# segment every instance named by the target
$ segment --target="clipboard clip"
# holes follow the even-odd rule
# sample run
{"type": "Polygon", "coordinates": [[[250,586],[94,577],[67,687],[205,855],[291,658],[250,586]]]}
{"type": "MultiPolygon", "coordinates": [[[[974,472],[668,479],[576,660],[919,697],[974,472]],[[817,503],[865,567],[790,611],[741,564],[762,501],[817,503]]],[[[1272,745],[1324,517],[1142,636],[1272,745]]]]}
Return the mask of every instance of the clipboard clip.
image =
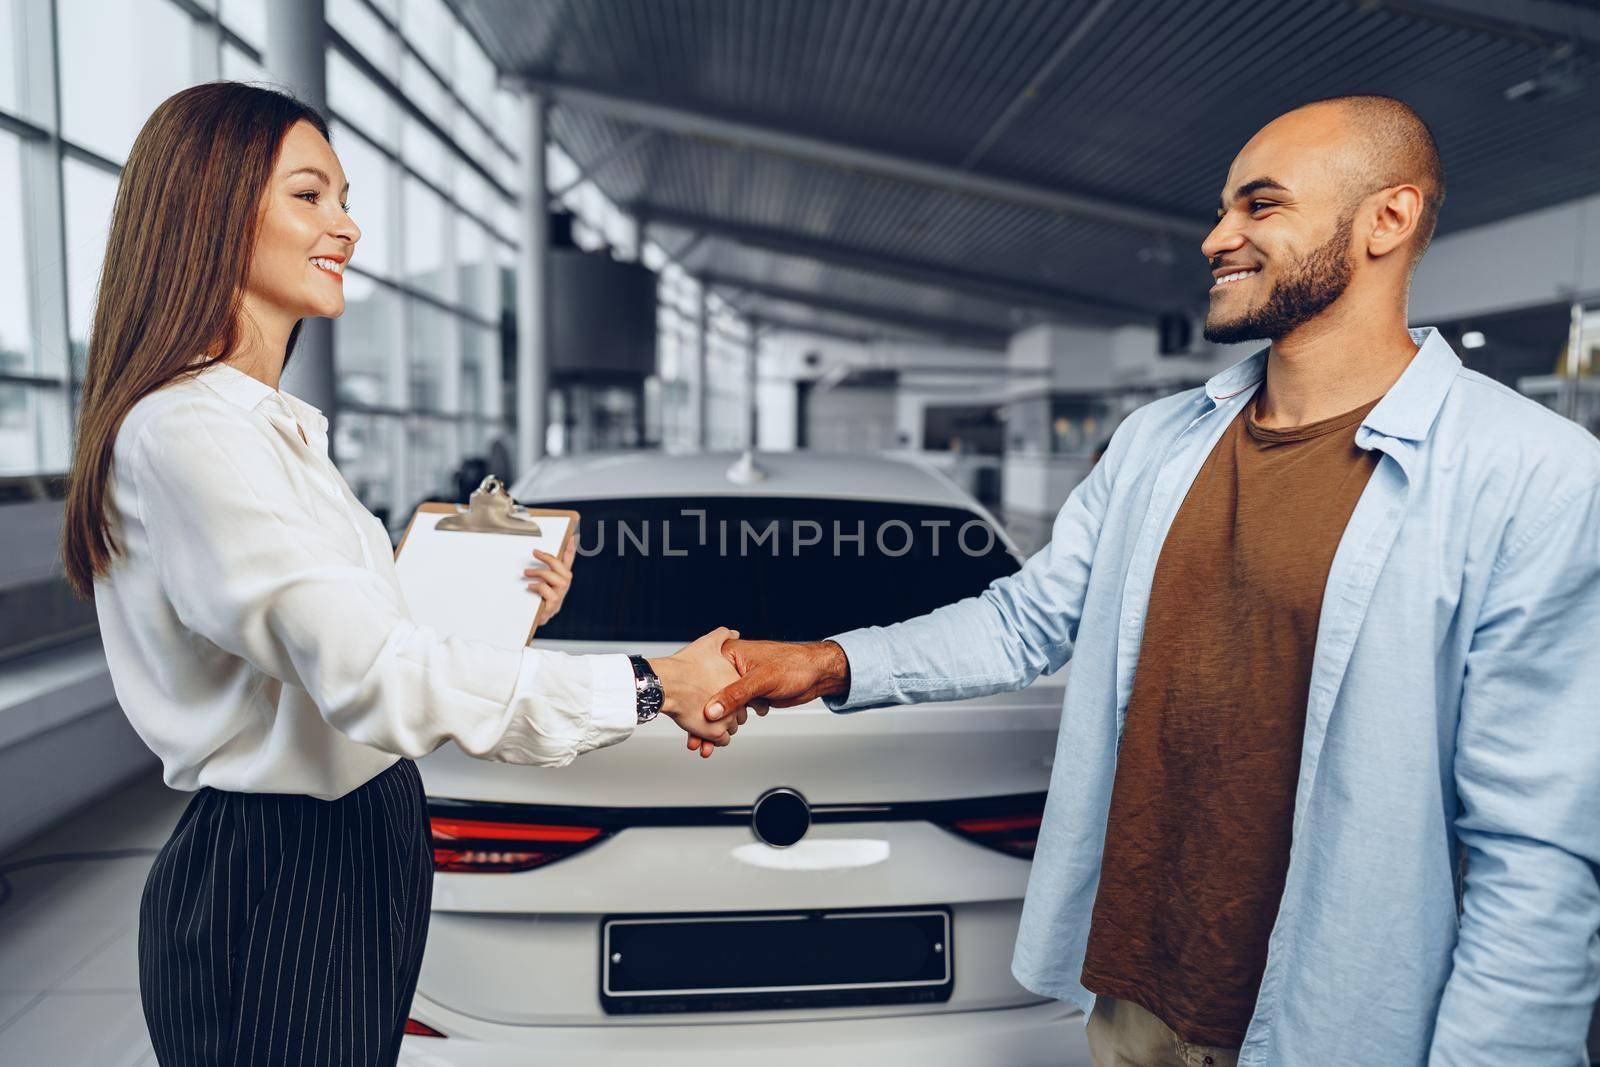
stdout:
{"type": "Polygon", "coordinates": [[[470,494],[468,507],[439,520],[434,529],[442,531],[469,532],[541,536],[540,525],[509,497],[503,483],[498,477],[490,475],[470,494]]]}

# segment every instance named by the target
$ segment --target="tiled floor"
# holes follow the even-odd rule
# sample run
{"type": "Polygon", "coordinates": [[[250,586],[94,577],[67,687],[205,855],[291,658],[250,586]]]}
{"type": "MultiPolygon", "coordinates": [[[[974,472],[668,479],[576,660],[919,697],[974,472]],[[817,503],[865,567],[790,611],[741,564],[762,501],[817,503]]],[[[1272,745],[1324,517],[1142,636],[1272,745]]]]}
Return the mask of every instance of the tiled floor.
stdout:
{"type": "MultiPolygon", "coordinates": [[[[155,1064],[137,992],[136,931],[139,898],[152,857],[142,857],[62,863],[22,870],[9,876],[14,896],[0,907],[0,1064],[28,1067],[139,1067],[155,1064]]],[[[187,794],[170,791],[154,772],[30,842],[25,848],[0,860],[0,866],[45,854],[160,847],[186,804],[187,794]]]]}

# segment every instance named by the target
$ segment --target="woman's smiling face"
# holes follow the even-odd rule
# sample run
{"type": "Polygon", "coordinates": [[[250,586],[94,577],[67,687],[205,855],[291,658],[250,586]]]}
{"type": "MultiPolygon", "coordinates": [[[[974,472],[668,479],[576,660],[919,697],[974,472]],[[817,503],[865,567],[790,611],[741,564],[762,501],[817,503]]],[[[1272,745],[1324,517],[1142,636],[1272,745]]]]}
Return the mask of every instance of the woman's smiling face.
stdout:
{"type": "Polygon", "coordinates": [[[344,311],[343,272],[362,233],[347,212],[348,181],[330,144],[308,121],[296,122],[284,137],[266,197],[257,242],[248,277],[246,295],[259,311],[277,312],[293,320],[313,316],[338,317],[344,311]]]}

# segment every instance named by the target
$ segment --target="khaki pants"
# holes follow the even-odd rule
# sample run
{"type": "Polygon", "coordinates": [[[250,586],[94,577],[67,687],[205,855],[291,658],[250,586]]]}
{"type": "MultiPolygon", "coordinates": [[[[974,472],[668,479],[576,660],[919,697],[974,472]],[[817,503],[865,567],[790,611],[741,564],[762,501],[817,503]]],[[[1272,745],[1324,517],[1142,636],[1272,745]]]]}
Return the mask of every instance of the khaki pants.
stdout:
{"type": "Polygon", "coordinates": [[[1183,1040],[1155,1016],[1136,1003],[1099,996],[1087,1025],[1087,1038],[1095,1067],[1236,1067],[1238,1051],[1195,1045],[1183,1040]]]}

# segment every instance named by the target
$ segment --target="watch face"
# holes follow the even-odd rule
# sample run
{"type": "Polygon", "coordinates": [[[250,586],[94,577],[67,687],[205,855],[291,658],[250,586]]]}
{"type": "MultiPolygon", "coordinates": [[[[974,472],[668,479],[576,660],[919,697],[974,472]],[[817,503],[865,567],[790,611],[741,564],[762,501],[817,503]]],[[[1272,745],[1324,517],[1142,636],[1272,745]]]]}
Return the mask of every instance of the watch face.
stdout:
{"type": "Polygon", "coordinates": [[[636,705],[637,723],[644,723],[654,718],[659,712],[664,701],[664,691],[660,681],[643,657],[635,655],[629,657],[635,673],[636,705]]]}

